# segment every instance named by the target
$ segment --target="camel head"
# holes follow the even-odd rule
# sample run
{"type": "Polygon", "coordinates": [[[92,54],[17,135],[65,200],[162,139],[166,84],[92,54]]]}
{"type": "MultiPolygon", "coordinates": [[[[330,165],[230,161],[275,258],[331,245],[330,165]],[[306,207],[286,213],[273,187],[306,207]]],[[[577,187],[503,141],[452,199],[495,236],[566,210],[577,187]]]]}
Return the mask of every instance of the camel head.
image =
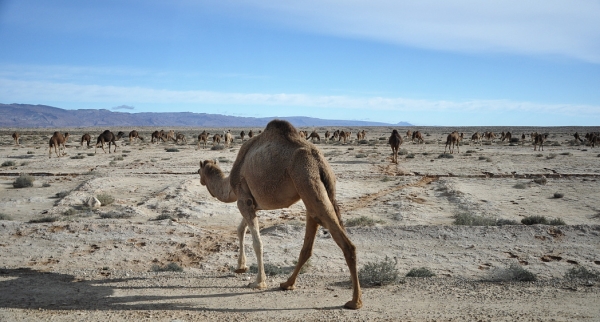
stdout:
{"type": "Polygon", "coordinates": [[[67,142],[68,137],[69,139],[70,134],[67,132],[65,132],[64,138],[64,142],[67,142]]]}
{"type": "Polygon", "coordinates": [[[198,171],[199,176],[200,174],[200,181],[201,185],[206,186],[206,177],[212,174],[217,174],[221,176],[222,176],[222,171],[218,165],[218,164],[217,160],[207,160],[199,162],[200,168],[198,171]]]}

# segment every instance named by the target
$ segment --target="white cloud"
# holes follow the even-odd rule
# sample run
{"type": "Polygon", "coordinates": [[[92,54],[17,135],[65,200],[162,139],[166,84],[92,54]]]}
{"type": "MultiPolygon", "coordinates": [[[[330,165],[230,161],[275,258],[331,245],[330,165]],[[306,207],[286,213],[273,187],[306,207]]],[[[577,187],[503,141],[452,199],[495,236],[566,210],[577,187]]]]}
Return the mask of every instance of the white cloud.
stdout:
{"type": "Polygon", "coordinates": [[[380,0],[309,0],[303,1],[283,0],[277,1],[263,0],[223,1],[227,3],[226,9],[262,21],[270,21],[297,29],[318,33],[347,37],[368,39],[429,49],[459,52],[495,52],[531,55],[557,55],[600,64],[600,2],[583,0],[532,0],[528,1],[514,0],[492,1],[470,0],[432,0],[410,1],[380,0]]]}
{"type": "Polygon", "coordinates": [[[136,108],[133,106],[125,105],[121,105],[119,106],[114,107],[111,109],[116,110],[124,110],[122,109],[129,110],[133,110],[136,108]]]}
{"type": "Polygon", "coordinates": [[[545,104],[530,102],[520,102],[508,100],[473,100],[461,101],[429,100],[394,97],[368,97],[298,94],[278,93],[233,93],[195,90],[187,91],[168,90],[139,87],[128,87],[89,85],[82,85],[63,83],[13,80],[0,78],[0,98],[4,103],[11,102],[29,103],[33,102],[110,103],[128,101],[137,105],[150,104],[163,104],[171,106],[180,104],[252,106],[301,107],[340,109],[347,110],[350,119],[354,110],[361,110],[410,112],[444,112],[455,111],[459,113],[480,112],[509,112],[513,111],[524,112],[551,113],[567,115],[587,115],[600,116],[600,106],[565,104],[545,104]]]}

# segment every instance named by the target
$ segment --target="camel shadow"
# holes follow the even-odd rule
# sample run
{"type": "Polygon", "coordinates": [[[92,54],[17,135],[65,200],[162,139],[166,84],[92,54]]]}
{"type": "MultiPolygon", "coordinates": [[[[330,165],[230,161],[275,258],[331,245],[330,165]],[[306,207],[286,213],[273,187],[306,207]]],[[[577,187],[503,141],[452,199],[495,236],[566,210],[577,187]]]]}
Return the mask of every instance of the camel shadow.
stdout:
{"type": "MultiPolygon", "coordinates": [[[[211,308],[192,301],[200,299],[220,298],[247,296],[254,297],[258,293],[253,290],[238,292],[174,295],[144,295],[116,296],[115,291],[122,290],[150,290],[146,293],[156,294],[155,289],[198,289],[205,288],[210,289],[214,287],[176,286],[115,286],[110,284],[121,282],[141,282],[145,284],[151,284],[152,278],[114,278],[91,280],[81,280],[72,275],[49,272],[43,272],[27,268],[18,268],[14,269],[0,269],[0,308],[60,310],[176,310],[234,312],[242,313],[246,312],[279,311],[315,309],[315,307],[299,308],[266,309],[246,308],[211,308]],[[190,300],[182,303],[181,300],[190,300]]],[[[320,310],[339,309],[339,305],[331,307],[319,307],[320,310]]],[[[279,292],[279,289],[270,289],[262,292],[279,292]]],[[[228,287],[218,287],[224,289],[228,287]]]]}

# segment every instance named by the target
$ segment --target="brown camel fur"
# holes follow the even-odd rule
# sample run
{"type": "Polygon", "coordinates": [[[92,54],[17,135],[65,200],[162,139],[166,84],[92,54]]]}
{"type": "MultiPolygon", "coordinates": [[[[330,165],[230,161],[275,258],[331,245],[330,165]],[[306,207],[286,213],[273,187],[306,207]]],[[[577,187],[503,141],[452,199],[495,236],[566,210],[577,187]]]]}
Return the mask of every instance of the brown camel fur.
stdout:
{"type": "Polygon", "coordinates": [[[18,132],[14,132],[12,135],[13,140],[15,141],[15,145],[20,145],[19,142],[20,134],[18,132]]]}
{"type": "Polygon", "coordinates": [[[155,143],[156,142],[157,144],[160,143],[161,139],[163,141],[165,141],[164,135],[164,131],[162,130],[160,131],[154,131],[151,135],[151,143],[155,143]]]}
{"type": "Polygon", "coordinates": [[[222,138],[220,134],[215,134],[213,137],[213,146],[220,144],[221,140],[221,138],[222,138]]]}
{"type": "Polygon", "coordinates": [[[401,136],[397,130],[393,130],[391,135],[388,140],[388,144],[390,144],[392,151],[392,163],[398,163],[398,153],[400,145],[404,142],[401,136]]]}
{"type": "Polygon", "coordinates": [[[412,138],[412,134],[411,130],[407,130],[406,134],[406,138],[408,139],[412,138]]]}
{"type": "Polygon", "coordinates": [[[102,150],[106,153],[104,146],[105,143],[108,142],[108,148],[110,154],[111,152],[111,144],[114,144],[114,151],[112,152],[116,152],[117,145],[116,144],[116,140],[119,140],[122,136],[123,132],[119,132],[119,133],[116,137],[110,130],[106,130],[98,136],[97,141],[95,148],[95,153],[97,153],[97,148],[100,143],[102,150]]]}
{"type": "Polygon", "coordinates": [[[331,134],[329,130],[327,130],[324,135],[325,137],[325,143],[329,143],[328,142],[331,136],[331,134]]]}
{"type": "Polygon", "coordinates": [[[80,144],[82,147],[84,142],[88,143],[87,144],[88,149],[90,146],[91,137],[89,133],[84,133],[86,134],[82,135],[80,144]]]}
{"type": "Polygon", "coordinates": [[[291,290],[295,288],[296,279],[302,267],[311,256],[316,235],[321,225],[328,230],[334,240],[342,250],[349,269],[353,286],[353,299],[345,304],[346,308],[359,309],[362,305],[362,295],[358,277],[356,258],[356,249],[348,237],[343,225],[335,196],[335,175],[320,150],[301,137],[296,129],[287,121],[273,120],[267,126],[263,134],[246,142],[240,149],[229,176],[225,176],[214,160],[201,161],[199,171],[201,184],[206,186],[211,195],[224,202],[236,202],[243,219],[238,227],[239,249],[238,267],[236,274],[248,271],[243,242],[248,226],[253,238],[253,246],[258,264],[258,272],[256,281],[248,286],[260,289],[267,288],[263,260],[263,248],[256,211],[286,208],[302,199],[306,208],[306,228],[304,242],[295,269],[287,281],[280,284],[280,289],[291,290]]]}
{"type": "Polygon", "coordinates": [[[492,132],[491,131],[489,132],[485,132],[484,136],[487,141],[491,141],[493,144],[495,137],[496,139],[496,135],[492,132]]]}
{"type": "Polygon", "coordinates": [[[579,135],[578,132],[575,132],[573,136],[574,136],[576,142],[577,141],[581,143],[583,143],[583,141],[579,135]]]}
{"type": "Polygon", "coordinates": [[[203,148],[206,148],[206,146],[210,133],[209,133],[204,130],[203,132],[198,135],[198,139],[197,148],[198,150],[201,142],[203,143],[203,148]]]}
{"type": "Polygon", "coordinates": [[[471,142],[474,142],[474,144],[479,143],[481,146],[482,140],[481,141],[482,135],[477,132],[476,132],[472,135],[471,140],[471,142]]]}
{"type": "Polygon", "coordinates": [[[512,135],[511,132],[505,132],[507,133],[502,132],[501,140],[503,143],[506,139],[510,143],[512,139],[512,135]]]}
{"type": "Polygon", "coordinates": [[[544,143],[547,139],[549,134],[547,133],[543,133],[545,134],[536,134],[534,140],[534,150],[535,152],[538,145],[540,146],[539,150],[542,151],[543,151],[543,145],[544,143]]]}
{"type": "Polygon", "coordinates": [[[363,131],[358,131],[357,134],[357,139],[358,141],[363,140],[366,138],[366,134],[365,130],[361,130],[363,131]]]}
{"type": "Polygon", "coordinates": [[[244,138],[246,134],[244,133],[246,132],[242,131],[241,130],[240,135],[242,143],[244,142],[244,138]]]}
{"type": "Polygon", "coordinates": [[[69,137],[69,133],[67,131],[64,135],[59,132],[54,132],[53,136],[50,138],[49,143],[49,158],[51,158],[51,154],[52,148],[54,146],[57,157],[60,157],[66,155],[66,149],[65,144],[69,137]],[[59,155],[61,148],[62,145],[62,153],[63,154],[59,155]]]}
{"type": "Polygon", "coordinates": [[[336,130],[333,134],[333,140],[334,140],[338,139],[339,142],[339,139],[340,130],[336,130]]]}
{"type": "Polygon", "coordinates": [[[462,139],[463,137],[463,133],[460,134],[456,131],[453,132],[447,136],[447,140],[445,145],[445,149],[444,153],[446,153],[446,147],[450,151],[448,152],[453,153],[454,147],[455,145],[457,149],[457,153],[459,153],[459,143],[462,139]]]}
{"type": "Polygon", "coordinates": [[[299,130],[299,134],[302,138],[306,139],[307,137],[307,132],[303,130],[301,130],[300,132],[299,130]]]}
{"type": "Polygon", "coordinates": [[[174,130],[170,130],[166,135],[165,141],[167,141],[171,140],[175,142],[176,142],[175,134],[174,130]]]}
{"type": "Polygon", "coordinates": [[[314,142],[316,138],[319,142],[320,141],[320,137],[318,133],[317,134],[316,130],[313,130],[307,138],[307,140],[311,139],[314,142]]]}
{"type": "Polygon", "coordinates": [[[187,141],[184,134],[180,133],[177,133],[176,136],[175,142],[177,145],[180,140],[182,143],[183,144],[187,144],[187,141]]]}
{"type": "Polygon", "coordinates": [[[231,147],[230,146],[233,141],[233,137],[229,129],[224,135],[224,137],[225,143],[227,147],[231,147]]]}
{"type": "Polygon", "coordinates": [[[600,133],[596,132],[588,132],[590,133],[586,133],[585,137],[587,141],[592,148],[594,148],[596,144],[600,144],[600,133]]]}
{"type": "Polygon", "coordinates": [[[254,136],[253,132],[251,129],[248,133],[248,137],[251,138],[254,136]]]}
{"type": "Polygon", "coordinates": [[[340,131],[338,141],[341,141],[343,138],[343,143],[346,144],[347,140],[349,140],[351,136],[351,132],[340,131]]]}
{"type": "Polygon", "coordinates": [[[415,139],[417,142],[417,144],[422,144],[424,142],[422,134],[420,131],[414,131],[412,134],[412,142],[414,143],[415,139]]]}
{"type": "Polygon", "coordinates": [[[137,139],[141,139],[139,140],[144,141],[144,138],[140,136],[139,137],[139,133],[135,130],[133,130],[128,134],[130,144],[133,141],[137,141],[137,139]]]}

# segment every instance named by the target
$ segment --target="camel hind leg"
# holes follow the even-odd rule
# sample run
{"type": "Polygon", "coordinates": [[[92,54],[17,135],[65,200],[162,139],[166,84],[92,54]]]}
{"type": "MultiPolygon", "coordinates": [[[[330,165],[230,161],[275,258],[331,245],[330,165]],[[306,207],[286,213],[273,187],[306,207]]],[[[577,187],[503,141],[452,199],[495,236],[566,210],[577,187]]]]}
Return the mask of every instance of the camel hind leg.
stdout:
{"type": "Polygon", "coordinates": [[[248,227],[247,223],[245,219],[242,219],[237,229],[237,233],[239,242],[239,250],[238,263],[238,267],[235,271],[235,273],[244,273],[248,271],[248,267],[246,265],[246,257],[244,247],[244,241],[247,227],[248,227]]]}
{"type": "Polygon", "coordinates": [[[295,283],[298,275],[301,269],[306,262],[311,257],[315,239],[319,225],[315,219],[311,215],[307,214],[306,219],[306,226],[304,243],[301,250],[297,264],[292,274],[286,282],[280,284],[280,288],[284,290],[293,290],[295,287],[295,283]]]}

